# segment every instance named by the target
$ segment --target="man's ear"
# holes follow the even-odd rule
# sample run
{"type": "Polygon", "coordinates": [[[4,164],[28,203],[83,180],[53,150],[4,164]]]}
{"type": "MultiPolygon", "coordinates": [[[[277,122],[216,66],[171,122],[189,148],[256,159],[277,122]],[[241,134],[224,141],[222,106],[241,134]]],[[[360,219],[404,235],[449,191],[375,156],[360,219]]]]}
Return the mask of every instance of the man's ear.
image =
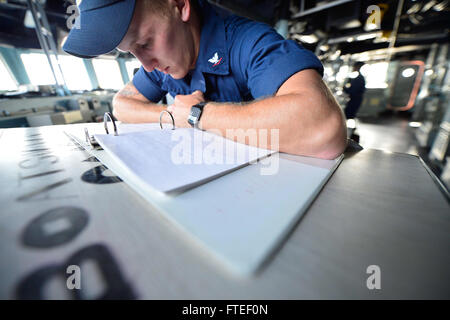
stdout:
{"type": "Polygon", "coordinates": [[[174,0],[175,4],[177,7],[180,13],[180,16],[183,22],[185,22],[189,21],[191,15],[191,11],[192,7],[190,2],[192,1],[190,0],[174,0]]]}

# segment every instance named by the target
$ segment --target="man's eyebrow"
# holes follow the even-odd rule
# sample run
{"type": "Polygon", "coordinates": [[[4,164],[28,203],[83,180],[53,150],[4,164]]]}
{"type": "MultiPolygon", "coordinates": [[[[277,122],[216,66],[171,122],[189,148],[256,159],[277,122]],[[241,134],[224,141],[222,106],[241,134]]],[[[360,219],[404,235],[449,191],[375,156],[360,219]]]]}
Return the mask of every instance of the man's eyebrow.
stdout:
{"type": "MultiPolygon", "coordinates": [[[[118,50],[122,52],[129,52],[130,48],[132,48],[135,43],[136,43],[138,34],[137,34],[136,30],[129,30],[125,36],[127,38],[132,40],[126,42],[130,44],[127,47],[126,45],[127,50],[121,50],[121,49],[117,47],[118,50]]],[[[123,38],[122,41],[124,40],[123,38]]]]}
{"type": "Polygon", "coordinates": [[[136,44],[138,45],[142,43],[147,43],[152,37],[151,35],[145,34],[147,35],[143,35],[141,38],[137,37],[132,42],[132,44],[136,44]]]}

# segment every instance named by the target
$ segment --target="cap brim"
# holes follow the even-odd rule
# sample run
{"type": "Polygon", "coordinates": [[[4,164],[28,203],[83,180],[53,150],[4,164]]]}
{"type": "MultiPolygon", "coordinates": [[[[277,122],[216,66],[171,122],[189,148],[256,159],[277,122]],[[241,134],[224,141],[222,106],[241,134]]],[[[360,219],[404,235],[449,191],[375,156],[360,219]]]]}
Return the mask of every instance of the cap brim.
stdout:
{"type": "Polygon", "coordinates": [[[121,1],[99,9],[82,12],[80,18],[80,28],[73,27],[70,32],[63,46],[63,50],[69,54],[83,58],[93,58],[99,55],[110,52],[118,46],[126,34],[133,16],[135,5],[135,1],[121,1]]]}

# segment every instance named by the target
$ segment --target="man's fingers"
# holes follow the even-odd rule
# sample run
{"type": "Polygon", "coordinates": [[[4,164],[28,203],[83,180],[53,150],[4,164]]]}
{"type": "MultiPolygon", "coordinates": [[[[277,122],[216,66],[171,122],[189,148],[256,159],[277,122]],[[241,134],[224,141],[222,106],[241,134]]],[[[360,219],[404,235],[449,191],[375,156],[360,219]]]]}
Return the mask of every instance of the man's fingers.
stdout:
{"type": "Polygon", "coordinates": [[[173,111],[173,105],[169,105],[167,108],[167,112],[168,110],[171,114],[173,111]]]}
{"type": "Polygon", "coordinates": [[[193,92],[193,95],[197,95],[203,97],[203,92],[199,90],[197,90],[193,92]]]}

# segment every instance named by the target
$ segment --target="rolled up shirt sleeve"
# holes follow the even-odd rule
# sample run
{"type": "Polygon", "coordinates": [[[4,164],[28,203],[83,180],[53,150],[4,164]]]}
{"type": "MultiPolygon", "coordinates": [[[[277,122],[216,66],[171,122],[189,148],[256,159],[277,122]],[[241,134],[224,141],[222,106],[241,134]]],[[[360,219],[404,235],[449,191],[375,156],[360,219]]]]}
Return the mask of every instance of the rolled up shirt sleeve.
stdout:
{"type": "Polygon", "coordinates": [[[316,69],[322,77],[323,75],[323,66],[317,57],[310,51],[304,48],[292,40],[286,40],[279,35],[274,29],[267,25],[260,23],[253,24],[243,32],[237,34],[240,39],[236,39],[236,43],[241,43],[238,47],[240,60],[241,72],[246,75],[248,88],[255,99],[275,94],[283,83],[293,75],[301,70],[310,69],[316,69]]]}
{"type": "Polygon", "coordinates": [[[159,102],[162,98],[167,92],[161,89],[161,80],[159,76],[155,71],[150,73],[146,72],[141,66],[134,76],[132,81],[137,90],[145,97],[150,101],[155,103],[159,102]]]}

